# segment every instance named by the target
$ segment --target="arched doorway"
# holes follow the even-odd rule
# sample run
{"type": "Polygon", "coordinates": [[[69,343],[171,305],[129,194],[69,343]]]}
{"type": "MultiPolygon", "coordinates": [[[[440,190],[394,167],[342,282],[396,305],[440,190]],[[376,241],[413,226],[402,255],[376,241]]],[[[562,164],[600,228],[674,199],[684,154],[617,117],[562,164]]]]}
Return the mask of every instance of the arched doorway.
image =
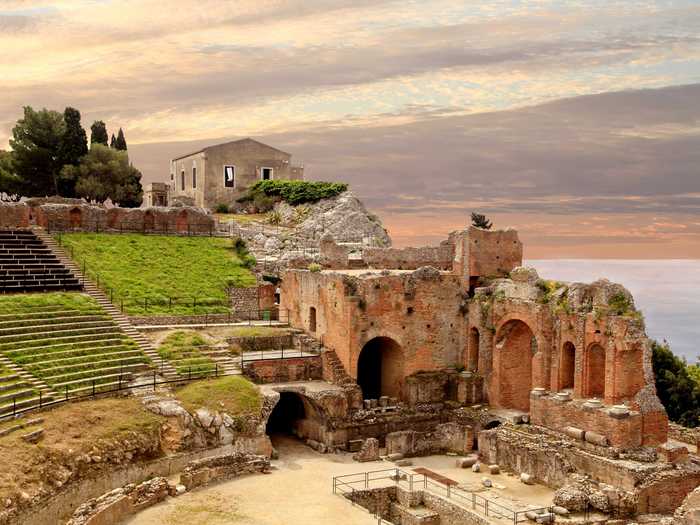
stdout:
{"type": "Polygon", "coordinates": [[[309,331],[312,332],[316,332],[317,327],[316,312],[316,308],[314,307],[310,307],[309,312],[309,331]]]}
{"type": "Polygon", "coordinates": [[[575,346],[570,341],[563,344],[560,361],[560,389],[573,389],[575,381],[575,346]]]}
{"type": "Polygon", "coordinates": [[[276,435],[298,435],[298,430],[297,423],[306,417],[306,411],[304,403],[300,395],[294,392],[281,392],[279,401],[275,406],[268,419],[266,427],[266,432],[269,436],[276,435]]]}
{"type": "Polygon", "coordinates": [[[497,389],[498,393],[496,403],[500,407],[519,410],[527,412],[530,407],[530,392],[532,388],[532,360],[537,351],[536,339],[527,324],[519,320],[511,320],[504,324],[498,332],[496,340],[496,348],[498,363],[498,384],[497,389]]]}
{"type": "Polygon", "coordinates": [[[367,342],[360,353],[357,368],[357,383],[361,387],[364,399],[376,399],[382,396],[400,397],[403,378],[403,352],[400,345],[390,338],[384,337],[377,337],[367,342]]]}
{"type": "Polygon", "coordinates": [[[478,371],[479,355],[479,330],[473,327],[470,331],[469,337],[468,348],[468,359],[467,366],[468,370],[473,371],[478,371]]]}
{"type": "Polygon", "coordinates": [[[69,213],[69,219],[71,228],[76,229],[81,228],[82,224],[82,211],[78,208],[72,208],[69,213]]]}
{"type": "Polygon", "coordinates": [[[585,384],[584,395],[591,398],[603,398],[605,391],[605,349],[600,345],[594,342],[588,349],[586,353],[585,366],[585,384]]]}

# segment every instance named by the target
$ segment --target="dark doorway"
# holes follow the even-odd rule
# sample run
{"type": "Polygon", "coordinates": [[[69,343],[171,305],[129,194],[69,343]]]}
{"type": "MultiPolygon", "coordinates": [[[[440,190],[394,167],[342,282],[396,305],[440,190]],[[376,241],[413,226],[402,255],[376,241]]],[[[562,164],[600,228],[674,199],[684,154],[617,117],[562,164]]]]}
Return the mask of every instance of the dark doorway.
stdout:
{"type": "Polygon", "coordinates": [[[364,399],[377,399],[382,396],[400,397],[403,378],[403,353],[400,345],[390,338],[380,337],[371,340],[365,344],[358,359],[357,376],[357,381],[362,390],[364,399]]]}
{"type": "Polygon", "coordinates": [[[268,435],[279,434],[296,435],[296,422],[305,418],[306,413],[303,401],[299,395],[293,392],[281,392],[280,399],[274,408],[268,419],[266,427],[266,432],[268,435]]]}
{"type": "Polygon", "coordinates": [[[560,367],[561,389],[573,389],[575,382],[575,346],[570,342],[566,342],[563,346],[562,350],[560,367]]]}
{"type": "Polygon", "coordinates": [[[316,319],[316,308],[314,307],[310,307],[309,314],[309,331],[312,332],[316,332],[316,328],[317,324],[316,319]]]}

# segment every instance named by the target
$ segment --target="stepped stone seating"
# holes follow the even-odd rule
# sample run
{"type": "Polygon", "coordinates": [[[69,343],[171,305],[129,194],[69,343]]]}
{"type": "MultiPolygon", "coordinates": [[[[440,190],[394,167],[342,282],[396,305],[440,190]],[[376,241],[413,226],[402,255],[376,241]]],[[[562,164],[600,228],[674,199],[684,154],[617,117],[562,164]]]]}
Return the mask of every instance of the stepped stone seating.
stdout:
{"type": "Polygon", "coordinates": [[[56,257],[51,251],[31,230],[0,230],[0,293],[36,292],[41,291],[76,290],[82,289],[80,282],[56,257]]]}
{"type": "Polygon", "coordinates": [[[0,366],[0,416],[6,413],[11,413],[14,408],[21,409],[38,403],[39,391],[27,380],[6,367],[0,366]]]}
{"type": "MultiPolygon", "coordinates": [[[[0,313],[0,354],[50,387],[52,397],[74,396],[115,389],[129,382],[134,374],[147,368],[149,360],[135,342],[125,334],[109,315],[97,303],[84,307],[73,307],[69,305],[21,306],[11,313],[0,313]]],[[[0,393],[0,415],[12,410],[13,397],[4,396],[0,393]]],[[[18,386],[12,389],[24,396],[22,400],[32,398],[29,390],[18,386]]],[[[1,375],[0,385],[4,384],[1,375]]]]}

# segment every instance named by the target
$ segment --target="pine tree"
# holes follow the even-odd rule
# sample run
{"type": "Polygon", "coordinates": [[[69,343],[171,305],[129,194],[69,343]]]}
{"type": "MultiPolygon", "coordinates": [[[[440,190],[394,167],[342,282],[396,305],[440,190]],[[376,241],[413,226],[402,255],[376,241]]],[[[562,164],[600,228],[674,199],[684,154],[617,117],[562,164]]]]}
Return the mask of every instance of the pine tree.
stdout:
{"type": "Polygon", "coordinates": [[[102,121],[95,121],[91,127],[91,144],[98,143],[107,146],[109,138],[106,127],[105,123],[102,121]]]}
{"type": "Polygon", "coordinates": [[[472,212],[471,217],[471,221],[473,226],[484,229],[489,230],[492,228],[492,222],[487,219],[485,215],[472,212]]]}
{"type": "MultiPolygon", "coordinates": [[[[82,157],[86,155],[88,151],[86,130],[81,126],[81,117],[80,112],[76,109],[68,106],[64,111],[63,117],[65,124],[65,130],[59,148],[60,163],[63,165],[78,165],[82,157]]],[[[69,181],[58,178],[58,192],[60,196],[74,197],[74,184],[69,181]]]]}
{"type": "Polygon", "coordinates": [[[127,145],[124,134],[122,128],[120,128],[118,132],[118,133],[115,146],[117,150],[126,151],[127,149],[127,145]]]}

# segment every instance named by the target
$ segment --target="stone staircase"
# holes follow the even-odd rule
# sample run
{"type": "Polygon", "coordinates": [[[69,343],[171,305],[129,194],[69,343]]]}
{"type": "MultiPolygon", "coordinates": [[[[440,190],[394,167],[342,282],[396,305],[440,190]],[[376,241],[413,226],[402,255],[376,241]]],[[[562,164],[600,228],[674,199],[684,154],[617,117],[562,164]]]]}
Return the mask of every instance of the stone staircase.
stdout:
{"type": "Polygon", "coordinates": [[[34,233],[49,248],[56,258],[78,278],[83,285],[84,292],[91,296],[105,311],[122,331],[136,342],[141,351],[149,358],[160,375],[167,380],[176,380],[179,376],[175,368],[169,363],[161,358],[152,343],[132,325],[127,316],[114,306],[104,292],[84,276],[81,270],[57,243],[54,238],[42,229],[34,228],[34,233]]]}
{"type": "Polygon", "coordinates": [[[321,354],[323,363],[323,369],[324,379],[334,384],[343,385],[355,384],[355,382],[347,373],[343,365],[334,350],[324,349],[321,354]]]}
{"type": "Polygon", "coordinates": [[[14,411],[40,405],[44,402],[50,402],[56,397],[56,393],[45,383],[5,357],[0,355],[0,417],[11,415],[14,411]]]}

